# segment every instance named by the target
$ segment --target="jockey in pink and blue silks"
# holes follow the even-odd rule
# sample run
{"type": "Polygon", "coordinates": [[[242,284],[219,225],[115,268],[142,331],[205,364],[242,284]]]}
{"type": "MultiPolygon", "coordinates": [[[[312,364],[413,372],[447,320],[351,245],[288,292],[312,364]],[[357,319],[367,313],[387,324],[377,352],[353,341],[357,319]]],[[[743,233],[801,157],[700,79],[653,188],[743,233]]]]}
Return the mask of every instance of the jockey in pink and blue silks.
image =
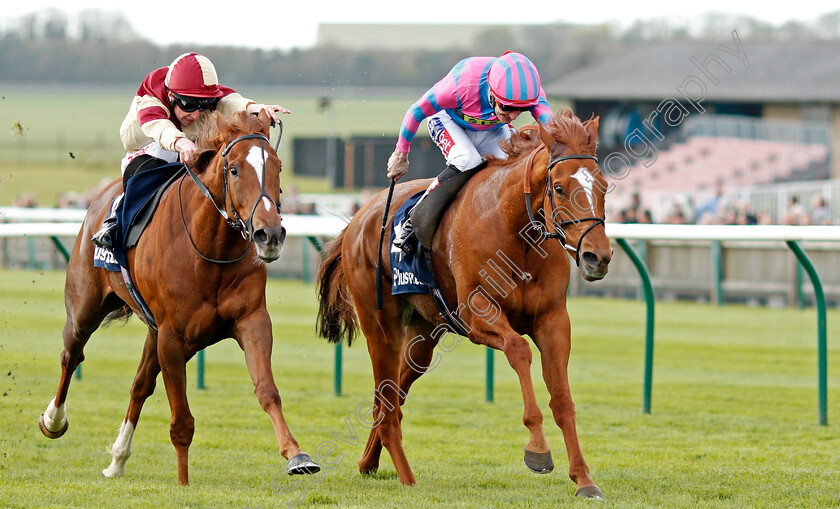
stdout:
{"type": "MultiPolygon", "coordinates": [[[[445,156],[447,167],[431,184],[415,208],[442,182],[459,173],[471,170],[483,165],[485,155],[506,158],[498,143],[510,138],[513,128],[510,124],[524,111],[529,111],[537,122],[549,121],[551,114],[536,68],[528,58],[519,53],[508,52],[499,57],[472,57],[459,61],[444,78],[439,81],[408,109],[403,120],[396,148],[388,160],[387,177],[397,180],[407,172],[410,144],[422,120],[426,118],[430,135],[445,156]]],[[[406,243],[412,237],[413,229],[410,217],[397,232],[393,245],[405,251],[411,250],[406,243]]]]}

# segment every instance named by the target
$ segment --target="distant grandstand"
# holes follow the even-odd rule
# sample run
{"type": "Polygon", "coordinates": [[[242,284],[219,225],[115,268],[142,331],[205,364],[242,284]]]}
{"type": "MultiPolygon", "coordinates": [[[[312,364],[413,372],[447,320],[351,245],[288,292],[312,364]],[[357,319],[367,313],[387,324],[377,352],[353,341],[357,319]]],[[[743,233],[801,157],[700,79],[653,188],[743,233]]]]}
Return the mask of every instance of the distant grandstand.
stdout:
{"type": "Polygon", "coordinates": [[[834,223],[840,221],[840,179],[840,144],[840,42],[756,43],[741,40],[734,31],[731,39],[712,42],[674,42],[637,47],[616,58],[604,60],[574,72],[544,87],[551,100],[568,101],[581,119],[595,114],[601,118],[600,158],[616,153],[625,156],[631,167],[614,180],[617,198],[638,193],[657,221],[677,201],[694,205],[720,189],[733,201],[751,203],[754,209],[765,209],[777,222],[788,200],[795,195],[799,203],[807,203],[818,193],[831,205],[834,223]],[[774,199],[767,199],[770,192],[778,194],[774,199]]]}

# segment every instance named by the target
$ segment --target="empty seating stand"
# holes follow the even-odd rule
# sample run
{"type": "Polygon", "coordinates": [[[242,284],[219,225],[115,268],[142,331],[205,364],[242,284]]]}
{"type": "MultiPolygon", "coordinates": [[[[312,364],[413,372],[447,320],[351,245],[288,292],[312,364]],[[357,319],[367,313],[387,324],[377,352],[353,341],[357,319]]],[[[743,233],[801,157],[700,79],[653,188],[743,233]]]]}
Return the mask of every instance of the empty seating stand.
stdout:
{"type": "Polygon", "coordinates": [[[786,181],[815,180],[828,178],[828,149],[825,145],[751,139],[699,136],[694,136],[658,153],[655,162],[646,168],[643,160],[636,161],[627,176],[618,184],[629,190],[660,190],[693,191],[708,189],[719,186],[729,189],[786,181]]]}

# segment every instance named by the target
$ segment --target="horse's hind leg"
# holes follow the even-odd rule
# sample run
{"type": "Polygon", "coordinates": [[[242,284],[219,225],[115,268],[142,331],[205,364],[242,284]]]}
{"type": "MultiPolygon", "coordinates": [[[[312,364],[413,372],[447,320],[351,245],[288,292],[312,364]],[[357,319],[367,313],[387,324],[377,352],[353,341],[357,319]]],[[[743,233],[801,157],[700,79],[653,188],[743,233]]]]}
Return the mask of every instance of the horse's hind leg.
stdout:
{"type": "MultiPolygon", "coordinates": [[[[404,404],[411,385],[432,366],[434,351],[437,341],[432,334],[434,326],[420,317],[418,313],[414,313],[412,320],[407,325],[404,338],[402,354],[400,360],[400,394],[400,407],[404,404]]],[[[359,462],[360,473],[371,473],[378,469],[382,446],[377,427],[373,427],[371,431],[365,449],[359,462]]],[[[373,411],[373,415],[380,415],[380,404],[377,398],[373,411]]],[[[397,411],[400,422],[402,418],[402,412],[400,408],[397,411]]]]}
{"type": "Polygon", "coordinates": [[[102,471],[103,476],[110,478],[121,476],[124,472],[125,464],[131,454],[131,446],[133,435],[137,425],[142,408],[146,400],[154,391],[156,384],[156,379],[161,370],[157,355],[157,333],[150,329],[148,333],[141,359],[131,390],[131,397],[126,416],[120,427],[119,434],[111,448],[112,461],[108,468],[102,471]]]}
{"type": "MultiPolygon", "coordinates": [[[[402,444],[400,417],[400,400],[405,397],[396,380],[400,379],[400,359],[402,340],[402,326],[398,319],[387,325],[382,325],[370,315],[360,312],[359,319],[362,330],[367,339],[373,370],[375,386],[374,396],[375,400],[374,429],[382,445],[388,450],[401,482],[407,485],[416,484],[416,480],[409,465],[402,444]]],[[[360,462],[360,472],[370,471],[371,465],[363,462],[371,462],[375,456],[378,460],[376,438],[372,437],[368,439],[369,457],[363,456],[360,462]]]]}
{"type": "Polygon", "coordinates": [[[69,425],[66,417],[65,406],[67,394],[73,373],[84,359],[83,349],[91,335],[99,326],[108,313],[120,307],[124,303],[113,294],[106,294],[103,289],[105,282],[92,266],[72,262],[78,260],[80,256],[74,256],[68,269],[68,275],[65,287],[65,304],[67,315],[62,335],[64,348],[60,357],[61,371],[58,390],[55,397],[47,406],[39,421],[40,428],[43,434],[49,438],[59,438],[65,433],[69,425]]]}

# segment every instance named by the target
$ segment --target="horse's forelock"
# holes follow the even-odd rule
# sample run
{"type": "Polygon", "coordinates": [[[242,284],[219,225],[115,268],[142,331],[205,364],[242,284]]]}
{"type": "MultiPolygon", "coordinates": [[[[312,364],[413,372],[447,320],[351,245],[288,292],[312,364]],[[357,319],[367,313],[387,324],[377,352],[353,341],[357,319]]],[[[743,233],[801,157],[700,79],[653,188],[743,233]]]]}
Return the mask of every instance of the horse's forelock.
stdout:
{"type": "Polygon", "coordinates": [[[210,116],[205,124],[203,131],[195,142],[200,150],[219,150],[231,135],[239,136],[245,134],[254,134],[262,132],[264,126],[257,116],[249,114],[243,111],[227,117],[217,112],[210,116]]]}
{"type": "Polygon", "coordinates": [[[545,126],[548,131],[556,141],[565,145],[569,148],[570,152],[578,154],[595,154],[597,143],[597,139],[592,139],[584,123],[568,108],[564,108],[557,111],[545,126]]]}
{"type": "MultiPolygon", "coordinates": [[[[556,141],[565,145],[574,153],[589,154],[595,154],[597,140],[591,138],[585,124],[568,108],[564,108],[557,111],[544,126],[556,141]]],[[[524,131],[520,130],[513,133],[510,139],[501,143],[500,147],[508,155],[508,162],[522,157],[528,154],[541,143],[540,137],[533,131],[524,131]]],[[[495,158],[487,157],[491,161],[495,158]]]]}
{"type": "Polygon", "coordinates": [[[203,130],[196,141],[196,144],[199,150],[218,150],[224,142],[224,136],[220,128],[219,124],[224,122],[224,118],[217,112],[210,116],[204,126],[203,130]]]}

